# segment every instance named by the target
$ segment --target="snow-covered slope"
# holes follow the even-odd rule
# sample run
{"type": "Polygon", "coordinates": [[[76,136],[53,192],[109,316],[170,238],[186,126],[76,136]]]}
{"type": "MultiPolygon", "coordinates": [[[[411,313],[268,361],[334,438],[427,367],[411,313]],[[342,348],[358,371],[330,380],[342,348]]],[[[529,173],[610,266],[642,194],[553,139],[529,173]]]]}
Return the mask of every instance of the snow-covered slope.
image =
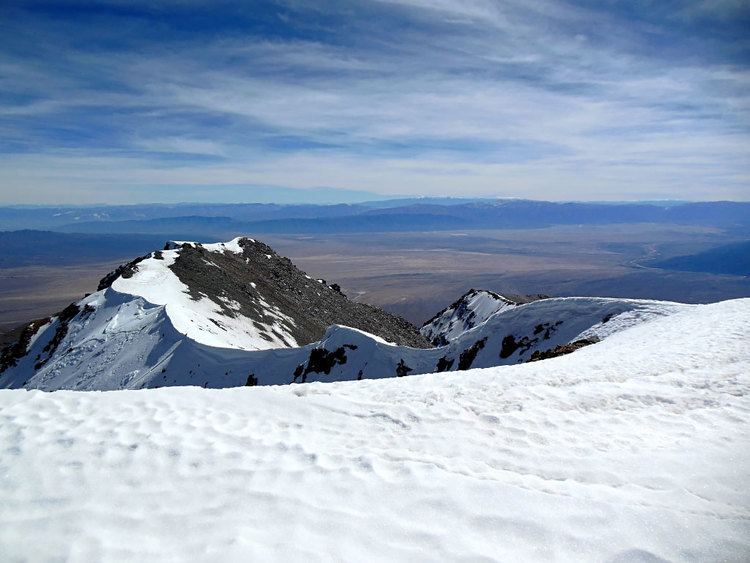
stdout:
{"type": "Polygon", "coordinates": [[[516,305],[513,301],[491,291],[471,289],[455,302],[426,322],[420,330],[423,336],[435,346],[443,346],[460,336],[465,332],[484,322],[494,314],[516,305]]]}
{"type": "MultiPolygon", "coordinates": [[[[194,242],[167,245],[167,250],[153,253],[137,263],[135,272],[129,278],[121,275],[111,283],[111,289],[118,294],[143,298],[147,302],[154,305],[163,305],[165,314],[178,332],[197,342],[211,346],[252,350],[298,346],[292,334],[296,320],[281,311],[279,307],[269,304],[260,291],[255,288],[254,301],[265,317],[262,322],[243,314],[241,304],[224,294],[216,295],[213,299],[203,292],[193,290],[180,279],[172,268],[182,252],[181,245],[191,245],[195,248],[194,242]]],[[[242,255],[244,250],[239,244],[240,238],[223,244],[202,245],[206,252],[218,255],[226,253],[242,255]]],[[[206,267],[220,269],[208,256],[202,259],[206,267]]]]}
{"type": "Polygon", "coordinates": [[[0,391],[0,549],[4,560],[140,561],[355,560],[382,561],[456,560],[515,561],[747,561],[750,546],[750,299],[689,307],[633,325],[575,353],[543,362],[377,381],[216,390],[181,388],[103,393],[0,391]]]}
{"type": "Polygon", "coordinates": [[[250,351],[210,346],[184,334],[173,321],[178,315],[169,314],[169,305],[155,305],[142,298],[118,292],[116,281],[113,286],[89,296],[70,309],[70,313],[36,329],[23,356],[16,359],[16,364],[0,374],[0,388],[15,388],[99,390],[133,389],[180,385],[200,385],[208,388],[378,378],[496,366],[526,362],[536,353],[554,350],[559,346],[584,340],[590,343],[639,323],[694,307],[690,305],[653,301],[595,298],[563,298],[538,301],[504,310],[440,348],[420,349],[393,345],[373,335],[347,327],[335,325],[328,329],[321,340],[302,347],[250,351]]]}
{"type": "Polygon", "coordinates": [[[592,298],[555,298],[517,305],[494,293],[471,291],[425,326],[424,336],[446,344],[438,348],[413,348],[428,342],[409,323],[373,307],[351,302],[334,287],[310,278],[258,240],[239,238],[227,243],[205,244],[177,242],[121,267],[103,280],[98,291],[71,305],[51,320],[30,325],[15,345],[0,354],[0,388],[100,390],[134,389],[195,384],[211,388],[380,378],[498,366],[552,357],[589,345],[636,324],[689,309],[691,305],[643,300],[592,298]]]}
{"type": "Polygon", "coordinates": [[[322,339],[331,325],[343,323],[402,345],[430,347],[414,326],[404,320],[379,309],[347,299],[336,285],[310,278],[262,242],[246,238],[238,238],[226,243],[204,244],[176,242],[122,266],[104,278],[97,291],[50,318],[29,325],[15,344],[0,351],[0,387],[27,386],[50,390],[62,388],[109,389],[197,383],[197,372],[212,386],[241,385],[251,373],[244,369],[241,383],[232,367],[232,358],[246,358],[237,352],[293,348],[322,339]],[[169,365],[176,369],[169,376],[161,375],[169,365]],[[202,356],[208,356],[206,363],[190,363],[202,356]],[[234,373],[230,384],[224,376],[234,373]]]}
{"type": "Polygon", "coordinates": [[[140,297],[155,305],[162,305],[176,330],[196,342],[210,346],[256,350],[303,345],[319,339],[331,324],[344,324],[373,333],[402,345],[429,346],[416,329],[406,321],[376,308],[348,300],[334,283],[329,286],[322,280],[314,280],[298,269],[286,258],[279,256],[268,245],[253,239],[240,237],[226,243],[204,244],[180,241],[168,243],[163,251],[158,251],[122,267],[108,276],[100,285],[99,290],[110,288],[119,293],[140,297]]]}

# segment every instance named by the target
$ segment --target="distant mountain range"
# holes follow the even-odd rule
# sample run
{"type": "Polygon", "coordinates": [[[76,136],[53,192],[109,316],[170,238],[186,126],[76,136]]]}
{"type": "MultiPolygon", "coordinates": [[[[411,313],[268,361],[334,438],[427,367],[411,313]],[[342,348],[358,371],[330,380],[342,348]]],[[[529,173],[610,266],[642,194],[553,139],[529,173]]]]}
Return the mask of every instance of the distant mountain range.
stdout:
{"type": "Polygon", "coordinates": [[[560,203],[524,200],[463,200],[455,198],[434,198],[333,205],[215,204],[149,205],[71,208],[65,207],[0,207],[0,230],[40,229],[74,233],[117,233],[160,234],[168,237],[187,236],[192,239],[211,237],[227,238],[246,233],[273,234],[319,234],[415,231],[537,228],[558,225],[591,225],[645,223],[704,225],[736,229],[750,229],[750,203],[736,202],[671,203],[560,203]]]}

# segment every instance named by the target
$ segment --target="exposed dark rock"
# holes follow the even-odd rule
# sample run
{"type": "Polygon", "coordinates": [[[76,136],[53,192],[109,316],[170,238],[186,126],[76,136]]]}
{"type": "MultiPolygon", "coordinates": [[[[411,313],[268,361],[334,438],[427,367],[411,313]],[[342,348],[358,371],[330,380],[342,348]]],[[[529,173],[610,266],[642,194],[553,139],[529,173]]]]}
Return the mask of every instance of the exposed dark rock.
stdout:
{"type": "Polygon", "coordinates": [[[544,294],[504,294],[505,297],[515,303],[520,304],[524,304],[529,303],[540,300],[549,299],[551,296],[544,294]]]}
{"type": "Polygon", "coordinates": [[[149,254],[137,258],[129,263],[121,265],[101,279],[96,290],[98,291],[109,288],[116,279],[121,276],[126,279],[131,277],[137,270],[137,264],[150,256],[149,254]]]}
{"type": "Polygon", "coordinates": [[[414,369],[406,365],[402,358],[398,364],[397,363],[396,370],[396,374],[398,377],[402,377],[406,376],[414,369]]]}
{"type": "Polygon", "coordinates": [[[462,352],[459,357],[458,370],[466,370],[470,369],[479,351],[484,348],[488,337],[486,337],[476,342],[470,347],[462,352]]]}
{"type": "Polygon", "coordinates": [[[503,338],[501,345],[500,358],[506,359],[515,352],[518,347],[514,335],[508,335],[503,338]]]}
{"type": "Polygon", "coordinates": [[[433,338],[430,342],[434,347],[440,347],[445,346],[449,344],[449,342],[445,336],[444,334],[439,334],[439,335],[433,338]]]}
{"type": "Polygon", "coordinates": [[[528,362],[532,362],[551,358],[571,353],[581,348],[595,343],[599,341],[598,337],[589,339],[582,339],[568,344],[560,345],[542,352],[538,351],[533,352],[528,362]]]}
{"type": "Polygon", "coordinates": [[[455,360],[451,358],[450,360],[447,356],[444,356],[439,359],[436,367],[436,371],[439,372],[449,371],[453,365],[455,360]]]}
{"type": "Polygon", "coordinates": [[[603,316],[601,323],[606,323],[610,321],[615,315],[614,313],[609,313],[611,314],[607,314],[604,318],[603,316]]]}
{"type": "Polygon", "coordinates": [[[258,379],[253,373],[249,374],[245,385],[248,386],[257,386],[258,384],[258,379]]]}
{"type": "Polygon", "coordinates": [[[39,369],[44,366],[49,359],[55,352],[60,344],[67,334],[69,323],[82,310],[75,304],[71,304],[57,315],[57,320],[58,324],[54,335],[47,343],[43,349],[43,353],[46,353],[46,358],[42,358],[38,359],[35,365],[35,369],[39,369]]]}
{"type": "Polygon", "coordinates": [[[503,338],[501,345],[500,358],[506,359],[518,350],[522,351],[518,354],[522,354],[533,346],[538,340],[537,338],[531,339],[526,336],[517,341],[513,335],[508,335],[503,338]]]}
{"type": "MultiPolygon", "coordinates": [[[[308,360],[307,365],[301,375],[301,383],[306,382],[308,373],[322,373],[329,375],[332,369],[336,365],[342,365],[347,363],[346,349],[342,346],[331,352],[323,348],[316,348],[312,349],[308,360]]],[[[297,368],[293,381],[296,382],[299,376],[297,368]]]]}
{"type": "Polygon", "coordinates": [[[547,340],[550,338],[551,334],[555,332],[556,331],[558,326],[562,324],[563,322],[564,321],[560,320],[553,325],[547,326],[546,331],[545,329],[544,339],[547,340]]]}
{"type": "Polygon", "coordinates": [[[264,326],[281,325],[282,330],[291,335],[300,346],[321,339],[329,326],[336,324],[348,326],[374,334],[399,345],[428,349],[429,344],[408,321],[366,304],[353,302],[344,295],[336,284],[327,285],[307,276],[289,260],[280,256],[269,246],[261,242],[245,238],[239,241],[243,254],[211,252],[200,246],[183,245],[178,257],[170,268],[189,289],[192,297],[198,299],[206,296],[223,308],[224,314],[231,316],[240,314],[264,326]],[[293,323],[272,314],[269,307],[293,319],[293,323]]]}
{"type": "Polygon", "coordinates": [[[543,339],[548,340],[552,334],[556,331],[558,326],[564,322],[562,321],[558,321],[555,323],[542,323],[535,326],[533,334],[537,335],[544,332],[543,339]]]}
{"type": "Polygon", "coordinates": [[[32,338],[41,327],[49,322],[50,318],[44,318],[32,322],[24,327],[20,332],[16,341],[6,346],[0,350],[0,373],[11,367],[16,366],[18,361],[28,353],[27,349],[32,338]]]}

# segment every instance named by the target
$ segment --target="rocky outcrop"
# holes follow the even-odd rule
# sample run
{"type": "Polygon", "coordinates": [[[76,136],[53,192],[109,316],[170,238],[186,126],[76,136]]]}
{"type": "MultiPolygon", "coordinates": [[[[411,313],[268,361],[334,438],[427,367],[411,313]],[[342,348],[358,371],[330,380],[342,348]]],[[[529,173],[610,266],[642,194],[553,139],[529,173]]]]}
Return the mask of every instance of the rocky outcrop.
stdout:
{"type": "Polygon", "coordinates": [[[16,366],[19,360],[27,355],[29,346],[33,337],[41,327],[50,322],[49,317],[44,319],[36,320],[22,328],[18,334],[17,339],[0,350],[0,373],[11,367],[16,366]]]}
{"type": "Polygon", "coordinates": [[[109,273],[100,280],[97,289],[99,291],[110,287],[115,280],[120,277],[126,278],[131,278],[137,270],[137,264],[150,256],[148,255],[144,255],[118,267],[113,271],[109,273]]]}
{"type": "Polygon", "coordinates": [[[404,319],[369,305],[348,300],[337,284],[328,284],[321,280],[315,280],[301,271],[287,258],[280,256],[267,244],[247,238],[238,240],[243,253],[209,251],[201,245],[183,245],[177,258],[170,268],[187,287],[195,300],[205,296],[221,306],[228,317],[239,313],[271,331],[278,316],[269,316],[269,310],[278,311],[290,320],[284,323],[285,330],[300,345],[318,341],[330,325],[339,324],[365,331],[397,344],[425,349],[431,346],[414,326],[404,319]]]}
{"type": "Polygon", "coordinates": [[[488,339],[487,337],[486,337],[476,342],[460,354],[459,361],[458,370],[465,370],[470,369],[479,351],[483,349],[488,339]]]}
{"type": "Polygon", "coordinates": [[[535,351],[527,362],[533,362],[569,354],[581,348],[595,343],[599,341],[599,339],[594,338],[590,339],[581,339],[568,344],[560,345],[545,351],[535,351]]]}
{"type": "Polygon", "coordinates": [[[346,350],[357,350],[357,345],[345,345],[337,348],[333,351],[329,351],[324,348],[313,348],[310,353],[306,366],[301,365],[295,370],[293,382],[297,382],[299,377],[299,382],[304,383],[310,373],[317,373],[330,374],[334,366],[346,364],[347,360],[346,350]]]}

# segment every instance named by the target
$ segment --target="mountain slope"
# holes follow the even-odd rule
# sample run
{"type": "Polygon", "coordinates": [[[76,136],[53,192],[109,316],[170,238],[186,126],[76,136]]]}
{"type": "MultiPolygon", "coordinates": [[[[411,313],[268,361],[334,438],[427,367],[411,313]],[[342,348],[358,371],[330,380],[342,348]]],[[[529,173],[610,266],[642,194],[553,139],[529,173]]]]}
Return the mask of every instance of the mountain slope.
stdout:
{"type": "Polygon", "coordinates": [[[4,448],[0,511],[0,545],[9,561],[58,559],[140,561],[168,556],[173,560],[370,560],[743,561],[750,551],[750,499],[746,485],[750,469],[750,299],[693,307],[628,328],[573,354],[543,362],[448,374],[416,376],[396,380],[217,390],[182,388],[104,393],[0,391],[0,441],[4,448]]]}
{"type": "MultiPolygon", "coordinates": [[[[336,381],[390,377],[522,363],[535,359],[535,354],[551,353],[561,346],[582,341],[591,344],[632,326],[688,309],[694,306],[662,302],[597,298],[565,298],[541,300],[502,311],[440,348],[420,349],[398,346],[372,335],[352,328],[336,325],[329,327],[322,339],[302,347],[250,350],[212,346],[182,333],[173,321],[181,316],[160,305],[115,291],[113,285],[67,308],[65,314],[45,324],[32,327],[14,364],[0,374],[0,388],[15,388],[103,390],[184,385],[211,387],[231,387],[245,385],[270,385],[317,381],[336,381]]],[[[199,329],[208,322],[189,323],[189,318],[184,324],[194,326],[198,337],[206,339],[199,329]]]]}
{"type": "Polygon", "coordinates": [[[552,357],[588,346],[634,325],[690,308],[683,304],[641,300],[593,298],[556,298],[517,305],[492,292],[471,291],[433,319],[422,332],[443,347],[429,348],[425,338],[405,321],[369,306],[351,302],[332,285],[310,278],[260,241],[239,238],[226,243],[200,244],[179,241],[118,268],[101,281],[98,291],[73,304],[53,318],[29,325],[15,344],[0,353],[0,388],[107,390],[193,385],[213,388],[379,378],[515,364],[552,357]]]}
{"type": "Polygon", "coordinates": [[[168,384],[161,378],[154,380],[154,370],[171,363],[185,367],[183,376],[169,380],[171,384],[197,383],[183,378],[201,364],[191,364],[196,355],[207,354],[214,359],[205,367],[213,387],[229,384],[218,376],[226,372],[222,365],[238,351],[296,347],[322,338],[329,326],[340,323],[380,335],[397,344],[429,347],[416,328],[402,319],[371,306],[349,301],[336,286],[308,277],[262,242],[240,237],[227,243],[201,244],[181,242],[168,244],[164,250],[150,253],[118,268],[102,280],[97,292],[73,304],[54,317],[28,325],[16,343],[0,352],[0,387],[32,386],[45,389],[72,388],[109,389],[168,384]]]}
{"type": "Polygon", "coordinates": [[[437,314],[425,323],[420,330],[421,334],[435,346],[442,346],[453,340],[465,332],[484,322],[491,316],[505,309],[517,305],[513,301],[491,291],[471,289],[448,307],[437,314]]]}
{"type": "Polygon", "coordinates": [[[404,320],[371,306],[350,301],[333,285],[329,286],[322,280],[314,280],[299,270],[286,258],[281,257],[265,244],[248,238],[238,238],[226,243],[202,244],[187,242],[169,243],[164,251],[158,251],[125,265],[101,281],[99,291],[109,287],[118,293],[140,297],[155,305],[164,305],[168,315],[178,331],[196,341],[207,345],[251,350],[302,345],[320,338],[328,326],[339,323],[358,328],[387,338],[396,343],[417,346],[427,346],[414,327],[404,320]]]}

